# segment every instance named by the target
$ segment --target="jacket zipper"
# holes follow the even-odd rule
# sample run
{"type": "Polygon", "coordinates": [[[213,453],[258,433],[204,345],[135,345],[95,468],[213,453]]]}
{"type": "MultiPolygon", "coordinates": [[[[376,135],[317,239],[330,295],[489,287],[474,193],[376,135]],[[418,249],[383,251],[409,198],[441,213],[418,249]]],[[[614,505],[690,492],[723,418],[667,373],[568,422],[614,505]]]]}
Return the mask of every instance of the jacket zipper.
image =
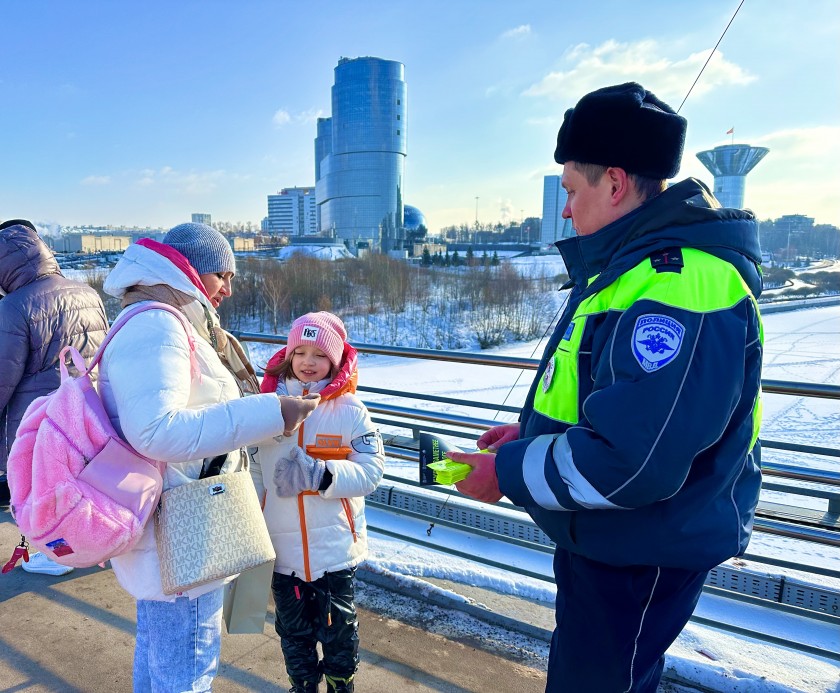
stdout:
{"type": "Polygon", "coordinates": [[[350,530],[353,534],[353,541],[354,545],[358,540],[359,538],[356,532],[356,523],[353,519],[353,510],[350,506],[350,500],[346,498],[341,498],[341,504],[344,508],[344,514],[347,515],[347,521],[350,526],[350,530]]]}
{"type": "Polygon", "coordinates": [[[356,533],[352,510],[350,506],[349,499],[345,498],[340,498],[345,513],[348,520],[349,526],[353,536],[353,542],[356,543],[358,538],[356,533]]]}
{"type": "MultiPolygon", "coordinates": [[[[307,582],[311,582],[310,558],[309,554],[308,537],[306,522],[304,499],[304,493],[300,493],[297,498],[299,514],[303,555],[305,578],[307,582]]],[[[298,433],[298,444],[303,450],[304,440],[303,436],[305,421],[299,426],[298,433]]],[[[308,394],[309,388],[304,386],[303,391],[304,396],[308,394]]]]}
{"type": "Polygon", "coordinates": [[[304,504],[304,494],[300,493],[297,498],[299,514],[303,552],[305,578],[307,582],[311,582],[310,561],[309,562],[308,540],[304,504]]]}
{"type": "MultiPolygon", "coordinates": [[[[319,495],[318,491],[305,491],[298,494],[297,500],[302,543],[304,567],[305,578],[307,582],[311,582],[311,571],[308,540],[308,535],[306,523],[304,497],[307,495],[319,495]]],[[[356,543],[358,539],[351,507],[347,498],[341,498],[340,500],[348,521],[353,538],[353,542],[356,543]]],[[[303,437],[305,422],[300,425],[298,432],[298,445],[304,450],[304,439],[303,437]]],[[[302,395],[308,394],[309,388],[304,387],[302,395]]]]}

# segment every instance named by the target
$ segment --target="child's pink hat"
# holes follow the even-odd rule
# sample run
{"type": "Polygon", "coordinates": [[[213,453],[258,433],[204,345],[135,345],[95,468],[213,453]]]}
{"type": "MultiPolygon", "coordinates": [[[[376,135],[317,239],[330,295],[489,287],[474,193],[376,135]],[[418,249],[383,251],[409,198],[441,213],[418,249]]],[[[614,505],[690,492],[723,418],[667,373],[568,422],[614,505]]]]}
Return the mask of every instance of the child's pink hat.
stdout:
{"type": "Polygon", "coordinates": [[[304,314],[293,322],[287,341],[286,360],[289,360],[297,347],[303,345],[312,345],[322,350],[334,366],[339,367],[344,349],[344,343],[347,337],[347,333],[343,323],[336,315],[323,311],[304,314]]]}

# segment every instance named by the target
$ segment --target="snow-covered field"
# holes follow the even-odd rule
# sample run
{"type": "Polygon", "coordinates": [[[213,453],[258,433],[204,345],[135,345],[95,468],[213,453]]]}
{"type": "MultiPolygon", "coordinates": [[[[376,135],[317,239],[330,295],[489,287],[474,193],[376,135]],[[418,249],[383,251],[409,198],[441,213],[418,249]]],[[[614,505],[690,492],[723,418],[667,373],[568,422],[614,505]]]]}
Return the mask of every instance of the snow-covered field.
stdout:
{"type": "MultiPolygon", "coordinates": [[[[823,692],[840,690],[840,669],[836,663],[691,624],[669,651],[667,671],[715,691],[794,691],[823,692]]],[[[533,372],[383,356],[363,356],[360,365],[360,385],[519,406],[524,400],[533,372]]],[[[840,307],[832,306],[765,315],[765,379],[840,384],[840,307]]],[[[423,578],[439,578],[551,603],[555,595],[552,584],[417,547],[409,542],[372,534],[370,568],[376,571],[404,576],[430,588],[423,578]]],[[[836,400],[766,395],[762,438],[840,448],[840,407],[836,400]]],[[[728,600],[703,596],[697,614],[717,618],[746,619],[750,626],[840,652],[840,628],[782,617],[763,610],[737,608],[728,600]]],[[[755,532],[749,552],[840,571],[840,549],[755,532]]],[[[363,399],[407,406],[417,406],[501,421],[515,420],[516,415],[450,404],[416,403],[399,397],[362,393],[363,399]]],[[[836,460],[767,450],[767,458],[840,471],[836,460]]],[[[435,527],[435,535],[441,541],[478,555],[491,551],[474,538],[458,536],[442,527],[435,527]]],[[[840,581],[749,562],[747,568],[773,574],[786,574],[834,589],[840,589],[840,581]]],[[[507,560],[550,577],[552,568],[547,557],[515,555],[511,549],[507,560]]],[[[540,356],[542,341],[507,345],[484,353],[531,357],[540,356]]],[[[827,500],[775,493],[762,496],[793,505],[826,509],[827,500]]],[[[386,473],[417,479],[416,464],[390,459],[386,473]]],[[[426,524],[400,520],[406,535],[426,539],[426,524]]],[[[262,364],[275,349],[268,345],[250,344],[255,361],[262,364]]],[[[392,530],[396,519],[371,510],[370,523],[387,521],[392,530]]]]}

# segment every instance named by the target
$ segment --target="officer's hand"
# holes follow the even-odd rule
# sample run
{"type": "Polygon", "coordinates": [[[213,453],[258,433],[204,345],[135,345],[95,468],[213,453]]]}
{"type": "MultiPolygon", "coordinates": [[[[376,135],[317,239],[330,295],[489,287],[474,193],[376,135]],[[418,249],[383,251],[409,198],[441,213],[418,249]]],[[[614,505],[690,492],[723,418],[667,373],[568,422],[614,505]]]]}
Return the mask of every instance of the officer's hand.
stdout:
{"type": "Polygon", "coordinates": [[[454,461],[467,464],[473,467],[472,472],[463,480],[455,484],[456,488],[462,493],[477,500],[490,503],[495,503],[503,497],[499,489],[496,473],[495,461],[496,455],[489,453],[471,453],[449,452],[446,456],[454,461]]]}
{"type": "Polygon", "coordinates": [[[477,441],[477,447],[480,449],[487,449],[494,452],[505,443],[518,439],[520,430],[520,423],[511,423],[509,424],[501,425],[493,428],[485,432],[477,441]]]}

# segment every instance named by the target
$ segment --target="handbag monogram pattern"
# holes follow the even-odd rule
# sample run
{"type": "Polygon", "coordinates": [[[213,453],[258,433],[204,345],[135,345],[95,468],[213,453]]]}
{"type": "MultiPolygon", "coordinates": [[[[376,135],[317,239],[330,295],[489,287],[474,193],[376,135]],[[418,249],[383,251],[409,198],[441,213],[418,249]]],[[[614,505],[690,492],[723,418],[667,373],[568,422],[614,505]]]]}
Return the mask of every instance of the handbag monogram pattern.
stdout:
{"type": "Polygon", "coordinates": [[[261,564],[275,561],[275,554],[252,479],[249,472],[243,471],[204,478],[167,490],[162,494],[155,520],[155,533],[160,561],[162,585],[164,594],[175,594],[214,580],[225,578],[261,564]]]}

